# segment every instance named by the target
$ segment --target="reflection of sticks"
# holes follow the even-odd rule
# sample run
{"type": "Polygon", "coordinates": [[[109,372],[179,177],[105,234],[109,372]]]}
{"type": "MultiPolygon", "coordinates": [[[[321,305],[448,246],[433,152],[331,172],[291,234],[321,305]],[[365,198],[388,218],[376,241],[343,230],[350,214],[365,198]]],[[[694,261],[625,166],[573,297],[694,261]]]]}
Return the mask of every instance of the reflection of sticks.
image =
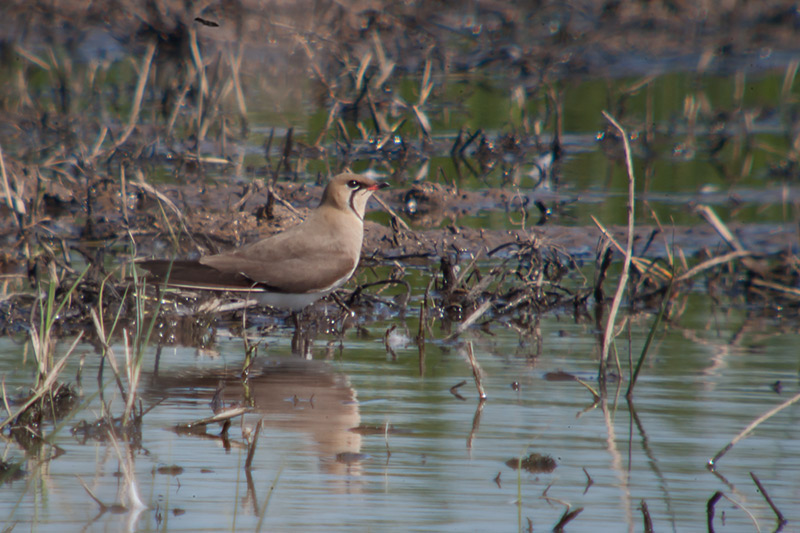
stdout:
{"type": "Polygon", "coordinates": [[[788,521],[776,506],[757,476],[753,472],[749,472],[751,477],[773,511],[774,512],[779,523],[779,529],[787,523],[788,521]]]}
{"type": "Polygon", "coordinates": [[[644,523],[644,531],[647,533],[651,533],[654,531],[652,521],[646,501],[642,499],[640,504],[640,508],[642,512],[644,523]]]}
{"type": "Polygon", "coordinates": [[[247,493],[244,499],[243,498],[242,506],[249,501],[252,505],[253,509],[253,514],[257,517],[259,511],[255,485],[253,478],[251,469],[245,467],[245,474],[247,489],[247,493]]]}
{"type": "Polygon", "coordinates": [[[242,415],[251,409],[247,407],[238,407],[229,409],[209,417],[185,424],[178,424],[177,428],[184,430],[193,429],[199,426],[204,426],[218,422],[223,422],[242,415]]]}
{"type": "Polygon", "coordinates": [[[651,327],[631,378],[626,394],[626,398],[630,401],[641,369],[652,341],[655,336],[656,330],[663,319],[671,297],[673,284],[671,280],[666,289],[659,312],[651,327]]]}
{"type": "Polygon", "coordinates": [[[582,468],[582,469],[587,478],[587,482],[583,494],[585,495],[588,491],[590,487],[594,484],[594,482],[592,478],[589,474],[585,467],[582,468]]]}
{"type": "Polygon", "coordinates": [[[397,329],[397,325],[393,324],[384,334],[384,346],[387,352],[391,357],[393,361],[397,361],[397,354],[390,343],[389,339],[392,333],[397,329]]]}
{"type": "Polygon", "coordinates": [[[429,282],[423,301],[420,306],[420,310],[419,325],[417,337],[418,352],[419,374],[420,376],[424,376],[426,350],[425,349],[425,323],[427,319],[428,291],[430,284],[429,282]]]}
{"type": "Polygon", "coordinates": [[[709,470],[714,471],[716,467],[716,463],[736,444],[741,440],[748,436],[750,432],[763,422],[777,413],[800,400],[800,394],[798,394],[770,410],[757,418],[731,440],[731,442],[718,452],[713,458],[708,461],[707,466],[709,470]]]}
{"type": "MultiPolygon", "coordinates": [[[[623,465],[623,459],[618,447],[615,429],[611,413],[608,406],[607,394],[604,393],[600,403],[603,415],[603,419],[606,429],[606,448],[611,458],[610,469],[616,473],[622,506],[624,511],[624,520],[627,525],[629,530],[633,530],[633,521],[631,499],[631,493],[629,477],[623,465]]],[[[623,518],[620,515],[620,522],[623,518]]]]}
{"type": "Polygon", "coordinates": [[[458,389],[467,383],[465,379],[461,381],[449,389],[450,393],[458,399],[464,401],[467,399],[459,393],[458,389]]]}
{"type": "Polygon", "coordinates": [[[591,385],[576,376],[572,376],[574,380],[586,388],[592,395],[595,403],[600,400],[600,396],[594,389],[591,385]]]}
{"type": "Polygon", "coordinates": [[[464,332],[486,312],[492,305],[492,300],[488,300],[484,302],[463,321],[459,325],[454,332],[444,339],[446,340],[451,340],[464,332]]]}
{"type": "Polygon", "coordinates": [[[478,391],[480,400],[485,400],[487,397],[482,382],[482,370],[474,355],[473,347],[471,342],[469,342],[466,347],[469,360],[478,391]]]}
{"type": "Polygon", "coordinates": [[[662,500],[666,503],[666,511],[673,525],[673,530],[675,530],[675,512],[670,502],[674,501],[669,492],[669,485],[662,471],[651,447],[648,435],[639,417],[632,399],[628,399],[628,407],[630,416],[641,438],[641,446],[650,464],[650,468],[658,480],[663,494],[662,500]]]}
{"type": "Polygon", "coordinates": [[[472,444],[480,426],[480,422],[482,414],[483,409],[485,405],[486,401],[483,396],[479,401],[473,419],[472,427],[467,439],[467,450],[470,451],[472,450],[472,444]]]}
{"type": "Polygon", "coordinates": [[[259,514],[259,520],[255,531],[261,531],[264,518],[265,518],[267,508],[274,490],[276,487],[282,472],[284,465],[283,462],[278,469],[276,473],[275,477],[270,486],[266,497],[264,502],[261,507],[259,514]]]}
{"type": "Polygon", "coordinates": [[[44,382],[38,387],[36,391],[14,414],[9,416],[4,420],[0,422],[0,430],[8,424],[19,417],[22,413],[47,393],[53,391],[53,387],[68,358],[74,350],[84,333],[80,332],[64,356],[50,369],[44,382]]]}
{"type": "Polygon", "coordinates": [[[259,419],[256,425],[251,434],[252,436],[252,440],[248,446],[248,452],[244,468],[247,470],[251,470],[252,461],[255,453],[256,447],[262,427],[263,423],[263,419],[259,419]]]}
{"type": "Polygon", "coordinates": [[[125,482],[125,490],[128,503],[127,508],[131,510],[133,516],[137,515],[147,507],[142,501],[138,493],[138,489],[136,483],[134,461],[130,445],[127,446],[123,458],[123,452],[120,448],[113,430],[108,429],[108,437],[116,453],[125,482]]]}
{"type": "Polygon", "coordinates": [[[716,491],[712,496],[707,503],[707,529],[710,533],[714,531],[713,524],[713,520],[715,512],[715,506],[718,500],[722,498],[723,494],[721,491],[716,491]]]}
{"type": "Polygon", "coordinates": [[[600,380],[605,380],[605,371],[616,318],[628,278],[632,256],[634,233],[635,180],[632,163],[631,149],[626,132],[611,115],[603,110],[603,115],[619,131],[622,138],[626,159],[626,164],[628,175],[628,202],[627,206],[628,218],[628,234],[623,268],[609,314],[603,338],[602,352],[600,366],[600,380]]]}
{"type": "Polygon", "coordinates": [[[752,512],[750,511],[739,502],[729,497],[721,491],[717,491],[712,496],[707,503],[707,523],[708,531],[714,533],[713,521],[715,512],[715,506],[719,499],[724,498],[743,511],[750,519],[753,523],[757,531],[759,531],[758,522],[752,512]]]}
{"type": "MultiPolygon", "coordinates": [[[[547,494],[553,483],[551,482],[542,493],[541,498],[549,503],[556,502],[564,506],[565,509],[558,523],[553,527],[552,531],[557,532],[562,532],[565,525],[576,517],[582,512],[584,508],[580,507],[573,510],[570,503],[561,499],[551,497],[547,494]]],[[[522,470],[521,465],[521,457],[520,459],[518,472],[522,470]]]]}
{"type": "Polygon", "coordinates": [[[388,419],[385,423],[384,428],[384,436],[385,444],[386,448],[387,460],[391,457],[391,452],[389,444],[389,440],[390,426],[388,419]]]}
{"type": "Polygon", "coordinates": [[[564,512],[561,517],[559,521],[553,528],[553,532],[562,532],[567,523],[568,523],[578,516],[584,509],[583,506],[573,510],[571,510],[568,507],[564,512]]]}
{"type": "MultiPolygon", "coordinates": [[[[75,475],[77,479],[92,500],[93,500],[97,503],[103,513],[108,510],[111,506],[107,505],[98,498],[94,493],[87,485],[79,475],[75,475]]],[[[128,510],[122,507],[122,510],[128,510]]]]}
{"type": "MultiPolygon", "coordinates": [[[[568,512],[571,508],[571,504],[565,500],[549,496],[548,493],[550,489],[553,485],[554,481],[549,483],[542,493],[541,498],[550,503],[554,502],[558,503],[562,505],[566,508],[565,512],[568,512]]],[[[520,456],[519,461],[520,469],[522,469],[522,459],[520,456]]]]}

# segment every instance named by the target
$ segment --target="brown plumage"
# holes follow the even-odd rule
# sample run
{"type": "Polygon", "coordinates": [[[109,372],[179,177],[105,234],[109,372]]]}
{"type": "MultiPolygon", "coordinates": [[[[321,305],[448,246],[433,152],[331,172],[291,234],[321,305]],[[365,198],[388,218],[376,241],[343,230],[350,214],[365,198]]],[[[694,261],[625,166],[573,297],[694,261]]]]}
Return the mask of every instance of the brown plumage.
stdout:
{"type": "Polygon", "coordinates": [[[304,222],[285,231],[237,249],[202,258],[198,261],[149,260],[137,263],[161,281],[168,279],[167,284],[171,286],[198,289],[244,291],[270,306],[299,310],[340,286],[352,275],[359,261],[363,237],[363,219],[368,199],[377,190],[386,186],[369,178],[345,172],[333,178],[326,187],[320,205],[310,213],[304,222]]]}

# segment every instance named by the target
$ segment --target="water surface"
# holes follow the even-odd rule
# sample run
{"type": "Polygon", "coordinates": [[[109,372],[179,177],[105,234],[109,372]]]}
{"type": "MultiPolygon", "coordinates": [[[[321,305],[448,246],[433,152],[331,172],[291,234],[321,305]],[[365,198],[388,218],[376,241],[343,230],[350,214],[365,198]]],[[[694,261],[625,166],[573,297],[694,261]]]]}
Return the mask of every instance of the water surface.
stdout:
{"type": "MultiPolygon", "coordinates": [[[[749,332],[730,344],[743,318],[732,312],[708,324],[689,314],[659,337],[646,362],[631,406],[615,394],[614,382],[606,403],[593,405],[591,393],[577,382],[546,379],[559,371],[575,374],[595,386],[597,348],[590,327],[550,316],[541,322],[544,352],[534,356],[513,333],[494,327],[493,336],[469,335],[484,371],[488,400],[480,407],[470,371],[458,345],[428,344],[423,375],[419,372],[417,347],[399,348],[396,361],[383,348],[381,324],[369,327],[370,338],[318,339],[314,352],[320,360],[306,361],[291,355],[284,339],[274,338],[249,382],[253,411],[243,417],[247,428],[264,419],[250,474],[243,468],[248,451],[238,420],[232,425],[228,447],[220,438],[175,433],[173,427],[212,415],[210,401],[220,379],[228,377],[223,400],[228,404],[246,401],[235,377],[242,360],[242,343],[235,339],[220,341],[213,358],[185,348],[164,348],[154,376],[155,353],[148,354],[141,393],[146,408],[140,448],[121,443],[121,453],[132,453],[137,490],[147,508],[140,513],[103,514],[76,481],[78,474],[105,504],[122,501],[119,455],[109,443],[81,442],[63,429],[52,440],[66,455],[47,461],[50,446],[24,463],[27,478],[9,483],[2,492],[0,505],[12,511],[5,522],[47,531],[73,528],[152,530],[252,530],[261,522],[262,530],[513,530],[531,520],[535,529],[552,529],[568,506],[584,509],[568,526],[569,531],[641,530],[640,501],[645,501],[657,530],[696,530],[706,522],[706,501],[719,490],[753,514],[763,529],[772,529],[774,516],[748,475],[752,471],[763,481],[778,507],[793,521],[799,489],[800,437],[796,409],[790,408],[769,419],[719,461],[717,475],[708,471],[705,463],[753,419],[797,392],[796,335],[771,334],[767,344],[749,332]],[[558,465],[552,473],[518,473],[504,463],[532,453],[551,456],[558,465]],[[457,389],[463,401],[448,390],[463,380],[468,383],[457,389]],[[780,395],[771,387],[777,380],[784,384],[780,395]]],[[[749,516],[724,499],[716,505],[729,530],[752,530],[749,516]]],[[[85,399],[94,393],[97,359],[90,347],[79,347],[87,356],[81,384],[85,399]]],[[[6,388],[26,385],[28,374],[5,363],[6,388]]],[[[647,324],[633,327],[632,347],[638,356],[647,324]]],[[[77,417],[100,411],[96,397],[77,417]]],[[[11,442],[6,446],[8,460],[23,459],[11,442]]],[[[106,399],[119,406],[112,383],[105,388],[106,399]]],[[[66,375],[76,372],[74,360],[66,375]]]]}

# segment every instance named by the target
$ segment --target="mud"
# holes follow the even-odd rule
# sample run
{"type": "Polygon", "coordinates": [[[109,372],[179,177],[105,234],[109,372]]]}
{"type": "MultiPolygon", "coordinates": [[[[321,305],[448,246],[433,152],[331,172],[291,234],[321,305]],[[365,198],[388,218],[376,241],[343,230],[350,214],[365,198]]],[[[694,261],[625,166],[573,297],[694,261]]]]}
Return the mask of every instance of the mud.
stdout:
{"type": "MultiPolygon", "coordinates": [[[[167,255],[175,232],[180,234],[181,248],[171,252],[189,257],[216,252],[270,235],[300,222],[307,211],[318,203],[323,186],[314,184],[286,182],[277,184],[271,193],[265,185],[242,186],[216,183],[200,186],[195,184],[159,186],[157,192],[171,204],[164,206],[152,187],[127,186],[136,190],[125,206],[114,191],[88,191],[89,203],[78,202],[72,194],[59,201],[57,186],[43,192],[52,216],[33,229],[35,234],[58,246],[51,236],[56,235],[90,259],[93,250],[104,249],[112,255],[132,238],[138,256],[167,255]],[[291,205],[275,204],[274,196],[291,205]]],[[[552,248],[581,260],[592,259],[602,232],[596,227],[567,226],[549,222],[537,208],[525,209],[518,205],[519,194],[500,189],[485,189],[478,191],[457,191],[440,186],[417,187],[388,190],[380,195],[392,212],[408,220],[411,226],[403,227],[396,219],[387,225],[366,221],[363,257],[375,260],[403,260],[426,259],[435,263],[442,255],[471,256],[482,253],[492,257],[507,246],[533,243],[552,248]],[[527,227],[514,230],[466,227],[457,223],[459,216],[492,211],[504,211],[516,225],[523,226],[521,212],[532,222],[527,227]],[[409,202],[413,197],[415,206],[413,213],[409,213],[409,202]],[[441,228],[425,229],[432,225],[445,225],[441,228]],[[431,218],[438,220],[440,224],[431,224],[431,218]]],[[[657,227],[655,225],[636,225],[634,254],[663,258],[670,251],[680,250],[688,256],[726,250],[725,242],[710,225],[657,227]]],[[[797,227],[793,224],[749,224],[733,223],[730,227],[747,249],[758,255],[798,252],[797,227]]],[[[10,215],[0,227],[8,243],[21,243],[10,215]]],[[[5,256],[4,267],[7,273],[23,274],[21,263],[15,271],[13,257],[5,256]]],[[[626,227],[610,226],[609,230],[618,242],[625,242],[626,227]]],[[[535,195],[550,203],[559,203],[557,194],[535,195]]],[[[383,210],[373,205],[372,212],[383,210]]]]}
{"type": "MultiPolygon", "coordinates": [[[[63,1],[56,6],[15,1],[2,5],[5,54],[0,65],[10,81],[0,96],[4,200],[0,208],[0,270],[4,278],[1,332],[22,336],[44,286],[56,282],[62,295],[87,264],[90,268],[57,327],[62,335],[91,327],[91,309],[131,312],[131,265],[140,257],[194,257],[234,247],[294,225],[317,203],[326,177],[346,168],[379,175],[394,187],[381,196],[386,209],[373,202],[365,232],[362,266],[385,266],[389,279],[363,280],[344,294],[347,305],[402,313],[422,289],[403,280],[408,268],[427,276],[441,314],[459,321],[478,311],[530,325],[532,315],[572,303],[584,315],[590,294],[600,304],[608,266],[621,257],[618,246],[609,248],[585,215],[611,202],[624,214],[624,187],[610,185],[624,158],[620,133],[600,115],[605,107],[627,127],[640,176],[637,204],[671,206],[666,216],[636,220],[634,255],[655,260],[635,270],[646,282],[645,299],[665,292],[667,271],[685,272],[696,263],[737,251],[707,274],[730,276],[724,286],[735,298],[742,278],[751,297],[769,307],[775,299],[796,308],[798,193],[796,139],[798,107],[793,95],[796,10],[791,2],[734,3],[712,9],[668,2],[629,3],[590,1],[577,4],[476,2],[465,11],[462,5],[368,2],[232,2],[194,6],[166,0],[141,4],[119,0],[114,7],[63,1]],[[687,75],[682,107],[653,110],[653,93],[667,90],[675,74],[687,75]],[[704,165],[722,186],[682,179],[683,166],[661,178],[657,169],[679,161],[704,165]],[[781,89],[763,88],[769,98],[748,100],[748,77],[784,70],[781,89]],[[607,98],[587,123],[580,123],[572,108],[588,98],[607,98]],[[699,217],[706,205],[733,215],[716,228],[699,217]],[[718,78],[732,78],[732,94],[723,98],[703,86],[718,78]],[[402,285],[405,294],[382,299],[368,290],[402,285]],[[563,168],[592,156],[588,181],[583,167],[563,168]],[[749,176],[752,165],[766,154],[773,158],[749,176]],[[670,221],[675,213],[695,223],[670,221]],[[737,222],[736,212],[756,212],[737,222]],[[594,264],[594,277],[582,271],[594,264]]],[[[182,334],[181,318],[166,318],[164,338],[199,346],[213,345],[214,334],[202,331],[212,320],[204,313],[182,334]]],[[[609,224],[609,233],[623,246],[627,229],[609,224]]],[[[174,309],[193,309],[193,296],[174,302],[174,309]]],[[[313,330],[345,329],[323,318],[313,330]]]]}

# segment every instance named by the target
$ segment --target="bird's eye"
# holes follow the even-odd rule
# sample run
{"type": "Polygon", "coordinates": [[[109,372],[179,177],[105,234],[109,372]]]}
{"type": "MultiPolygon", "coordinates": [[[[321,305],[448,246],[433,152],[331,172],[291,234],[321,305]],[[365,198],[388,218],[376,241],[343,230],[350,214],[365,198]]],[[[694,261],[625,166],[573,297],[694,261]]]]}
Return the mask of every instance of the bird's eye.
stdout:
{"type": "Polygon", "coordinates": [[[359,189],[361,185],[360,184],[357,180],[350,180],[347,182],[347,186],[352,189],[355,190],[359,189]]]}

